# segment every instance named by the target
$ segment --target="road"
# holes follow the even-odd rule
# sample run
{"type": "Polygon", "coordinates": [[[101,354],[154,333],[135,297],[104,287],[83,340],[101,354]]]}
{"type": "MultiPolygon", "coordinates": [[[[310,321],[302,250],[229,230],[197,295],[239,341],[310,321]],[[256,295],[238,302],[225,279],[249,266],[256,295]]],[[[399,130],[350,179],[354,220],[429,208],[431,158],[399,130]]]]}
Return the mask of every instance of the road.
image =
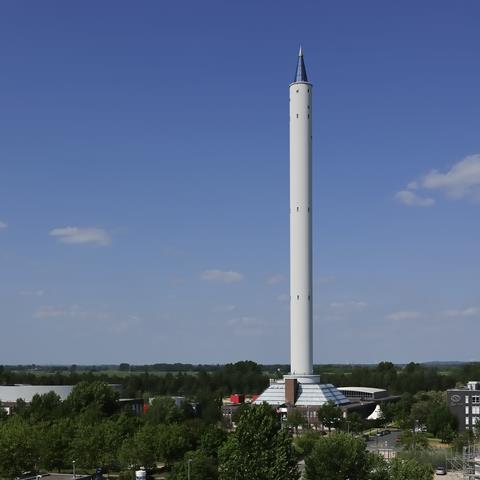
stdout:
{"type": "Polygon", "coordinates": [[[396,450],[394,451],[400,450],[398,446],[397,441],[400,435],[400,431],[393,431],[389,434],[384,436],[372,436],[368,442],[367,440],[367,448],[369,451],[386,450],[396,450]]]}

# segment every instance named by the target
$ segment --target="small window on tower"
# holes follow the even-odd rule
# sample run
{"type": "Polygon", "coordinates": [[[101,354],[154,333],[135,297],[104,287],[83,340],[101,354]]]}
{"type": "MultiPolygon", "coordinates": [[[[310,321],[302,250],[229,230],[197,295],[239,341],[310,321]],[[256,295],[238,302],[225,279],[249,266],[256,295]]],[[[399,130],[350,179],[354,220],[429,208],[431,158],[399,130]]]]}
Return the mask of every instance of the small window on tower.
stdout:
{"type": "Polygon", "coordinates": [[[296,209],[298,213],[299,210],[299,207],[297,205],[296,209]]]}
{"type": "Polygon", "coordinates": [[[296,114],[296,118],[299,118],[299,114],[296,114]]]}
{"type": "Polygon", "coordinates": [[[299,295],[297,295],[297,300],[299,300],[299,295]]]}
{"type": "Polygon", "coordinates": [[[299,93],[299,90],[297,88],[296,93],[299,93]]]}

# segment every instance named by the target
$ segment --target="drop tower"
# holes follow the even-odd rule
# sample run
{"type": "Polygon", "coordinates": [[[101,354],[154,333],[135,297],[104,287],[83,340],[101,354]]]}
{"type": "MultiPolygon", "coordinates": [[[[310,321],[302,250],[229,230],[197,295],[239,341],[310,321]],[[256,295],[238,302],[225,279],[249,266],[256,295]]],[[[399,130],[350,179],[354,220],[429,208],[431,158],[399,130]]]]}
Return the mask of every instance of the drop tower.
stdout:
{"type": "Polygon", "coordinates": [[[321,384],[319,375],[313,375],[313,313],[312,268],[312,113],[312,85],[308,79],[302,48],[300,48],[294,80],[289,86],[290,140],[290,374],[280,380],[272,381],[270,385],[254,403],[266,402],[273,405],[318,406],[330,401],[340,405],[349,403],[345,396],[331,384],[321,384]]]}

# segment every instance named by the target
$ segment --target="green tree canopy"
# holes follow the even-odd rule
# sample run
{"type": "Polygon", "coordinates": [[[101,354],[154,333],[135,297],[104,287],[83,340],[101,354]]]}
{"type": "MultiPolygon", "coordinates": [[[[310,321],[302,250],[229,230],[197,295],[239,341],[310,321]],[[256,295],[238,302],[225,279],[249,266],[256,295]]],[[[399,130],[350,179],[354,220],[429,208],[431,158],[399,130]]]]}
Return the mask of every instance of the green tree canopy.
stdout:
{"type": "Polygon", "coordinates": [[[193,432],[184,424],[171,424],[169,425],[161,425],[157,431],[158,453],[158,458],[169,464],[182,458],[185,453],[195,447],[195,438],[192,434],[193,432]]]}
{"type": "Polygon", "coordinates": [[[390,464],[389,472],[391,480],[433,480],[433,470],[431,465],[420,464],[414,460],[408,460],[394,459],[390,464]]]}
{"type": "Polygon", "coordinates": [[[367,480],[372,464],[371,454],[367,451],[363,440],[344,433],[339,432],[333,435],[329,435],[321,438],[316,442],[311,452],[305,460],[305,472],[307,480],[367,480]]]}
{"type": "Polygon", "coordinates": [[[190,472],[190,480],[218,480],[218,467],[215,460],[200,449],[192,452],[187,452],[183,460],[174,466],[168,478],[170,480],[184,480],[188,478],[188,472],[190,472]]]}
{"type": "Polygon", "coordinates": [[[50,421],[62,416],[63,412],[63,405],[59,395],[52,391],[42,395],[36,394],[33,397],[31,402],[23,408],[21,414],[23,417],[28,419],[33,423],[41,421],[50,421]]]}
{"type": "Polygon", "coordinates": [[[183,410],[176,406],[175,400],[171,397],[165,396],[155,397],[145,415],[145,420],[153,425],[168,424],[176,422],[179,422],[184,419],[185,415],[183,410]]]}
{"type": "Polygon", "coordinates": [[[200,441],[200,449],[208,456],[214,458],[218,458],[218,452],[221,446],[226,442],[227,438],[227,433],[224,429],[209,425],[202,434],[200,441]]]}
{"type": "Polygon", "coordinates": [[[330,433],[332,428],[338,428],[342,421],[342,412],[340,408],[333,402],[330,401],[319,407],[317,411],[317,416],[318,420],[323,426],[327,427],[330,433]]]}
{"type": "Polygon", "coordinates": [[[306,418],[304,416],[298,409],[294,408],[288,412],[287,420],[287,424],[291,427],[294,428],[296,433],[298,433],[298,428],[301,427],[305,427],[307,424],[306,418]]]}
{"type": "Polygon", "coordinates": [[[4,477],[11,478],[27,470],[31,470],[36,465],[39,454],[38,449],[38,440],[34,435],[34,431],[24,419],[18,416],[0,424],[0,477],[4,477]]]}
{"type": "Polygon", "coordinates": [[[291,436],[286,430],[281,430],[279,419],[270,406],[264,405],[252,407],[244,412],[239,420],[236,431],[231,434],[226,442],[221,448],[219,454],[219,478],[223,480],[249,480],[253,479],[260,480],[297,480],[299,476],[297,465],[297,457],[293,448],[291,436]]]}
{"type": "Polygon", "coordinates": [[[118,392],[114,391],[107,383],[100,381],[87,382],[85,381],[77,384],[72,390],[66,401],[66,407],[74,414],[82,413],[87,415],[94,419],[100,416],[111,416],[119,410],[118,398],[119,398],[118,392]]]}
{"type": "Polygon", "coordinates": [[[296,437],[294,442],[297,450],[301,457],[305,457],[309,455],[313,449],[314,446],[319,439],[322,438],[322,433],[314,430],[307,430],[297,437],[296,437]]]}
{"type": "Polygon", "coordinates": [[[126,438],[122,444],[119,453],[120,462],[124,467],[128,467],[132,466],[136,467],[140,466],[149,467],[153,467],[159,458],[158,451],[158,442],[157,427],[149,424],[146,424],[137,430],[134,436],[126,438]]]}

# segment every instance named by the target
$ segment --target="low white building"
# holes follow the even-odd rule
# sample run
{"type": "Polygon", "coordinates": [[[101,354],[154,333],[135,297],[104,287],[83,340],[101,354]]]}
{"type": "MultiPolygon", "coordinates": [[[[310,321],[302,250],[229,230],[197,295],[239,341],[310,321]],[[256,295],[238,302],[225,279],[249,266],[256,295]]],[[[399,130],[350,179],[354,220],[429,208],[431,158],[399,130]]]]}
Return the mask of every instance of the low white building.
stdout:
{"type": "Polygon", "coordinates": [[[62,401],[66,399],[71,392],[74,386],[72,385],[32,385],[16,384],[14,385],[0,385],[0,403],[14,403],[19,399],[21,399],[28,403],[30,403],[36,394],[41,395],[46,394],[52,391],[58,395],[62,401]]]}

